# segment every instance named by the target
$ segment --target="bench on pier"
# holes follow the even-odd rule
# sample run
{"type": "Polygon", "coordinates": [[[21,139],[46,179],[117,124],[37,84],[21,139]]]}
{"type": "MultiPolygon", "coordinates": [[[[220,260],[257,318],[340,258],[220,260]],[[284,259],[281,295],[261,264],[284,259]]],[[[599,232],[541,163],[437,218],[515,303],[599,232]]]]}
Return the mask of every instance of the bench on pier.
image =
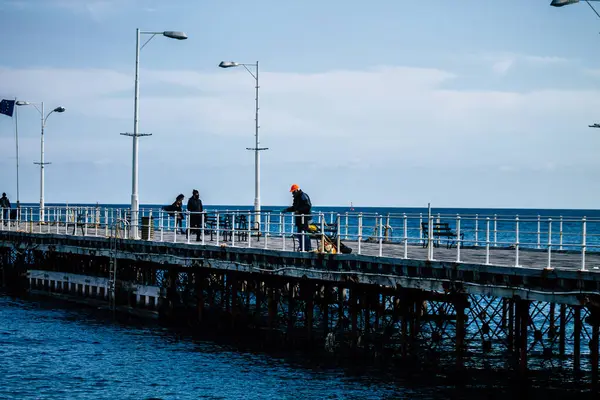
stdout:
{"type": "MultiPolygon", "coordinates": [[[[235,215],[232,220],[232,215],[220,215],[218,223],[219,238],[224,241],[231,240],[234,234],[237,240],[244,241],[248,239],[248,223],[246,215],[235,215]]],[[[217,215],[206,215],[205,220],[205,235],[210,235],[210,240],[213,241],[213,236],[215,236],[217,232],[217,215]]]]}
{"type": "MultiPolygon", "coordinates": [[[[446,238],[446,246],[448,249],[456,245],[457,239],[457,234],[450,228],[449,223],[443,222],[436,222],[432,224],[432,228],[431,232],[433,240],[434,247],[439,247],[439,244],[442,238],[446,238]]],[[[427,246],[429,235],[429,222],[422,222],[421,226],[423,233],[424,240],[423,243],[423,247],[427,246]]],[[[460,241],[464,240],[464,233],[461,232],[460,237],[460,241]]]]}
{"type": "Polygon", "coordinates": [[[78,214],[77,215],[76,220],[73,224],[73,231],[72,235],[76,235],[77,227],[81,228],[81,235],[84,236],[85,234],[86,218],[85,214],[81,213],[80,213],[78,214]]]}

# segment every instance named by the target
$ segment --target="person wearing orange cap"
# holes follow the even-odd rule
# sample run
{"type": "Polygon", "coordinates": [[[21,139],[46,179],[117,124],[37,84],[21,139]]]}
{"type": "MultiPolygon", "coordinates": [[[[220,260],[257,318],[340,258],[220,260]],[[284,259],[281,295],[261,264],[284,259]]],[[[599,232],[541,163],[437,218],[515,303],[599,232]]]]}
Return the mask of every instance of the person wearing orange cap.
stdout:
{"type": "MultiPolygon", "coordinates": [[[[300,235],[304,232],[308,232],[308,227],[309,223],[312,219],[310,215],[312,204],[309,196],[300,189],[299,185],[293,184],[290,189],[293,197],[293,202],[292,206],[285,209],[284,212],[295,212],[295,224],[298,234],[300,235]]],[[[311,250],[310,237],[305,235],[304,250],[309,251],[311,250]]]]}

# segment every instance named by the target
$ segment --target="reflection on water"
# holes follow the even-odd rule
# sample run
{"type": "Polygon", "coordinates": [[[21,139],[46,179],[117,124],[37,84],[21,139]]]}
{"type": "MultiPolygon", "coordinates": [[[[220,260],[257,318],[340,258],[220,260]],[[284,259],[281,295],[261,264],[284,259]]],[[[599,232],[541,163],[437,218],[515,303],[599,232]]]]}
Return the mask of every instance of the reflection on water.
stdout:
{"type": "MultiPolygon", "coordinates": [[[[16,299],[0,294],[0,398],[85,399],[109,398],[118,399],[355,399],[408,398],[438,399],[449,398],[506,398],[518,394],[541,395],[540,390],[494,387],[492,378],[483,386],[454,387],[445,380],[434,380],[429,377],[403,374],[402,379],[397,372],[369,371],[326,366],[303,355],[282,357],[242,350],[233,346],[198,340],[176,334],[167,329],[146,323],[117,323],[87,308],[78,308],[62,303],[16,299]]],[[[551,396],[567,395],[553,389],[551,396]]]]}

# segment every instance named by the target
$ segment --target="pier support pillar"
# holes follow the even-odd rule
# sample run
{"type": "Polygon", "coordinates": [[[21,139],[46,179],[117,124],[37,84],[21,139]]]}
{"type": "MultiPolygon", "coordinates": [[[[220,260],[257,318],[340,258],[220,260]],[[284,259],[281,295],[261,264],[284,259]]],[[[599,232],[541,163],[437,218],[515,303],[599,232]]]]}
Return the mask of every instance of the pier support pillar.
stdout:
{"type": "Polygon", "coordinates": [[[196,291],[197,303],[197,319],[200,324],[203,322],[204,310],[204,284],[205,276],[202,272],[198,271],[195,274],[196,291]]]}
{"type": "Polygon", "coordinates": [[[322,304],[321,302],[322,312],[322,322],[323,338],[327,337],[329,330],[329,306],[331,294],[331,286],[328,282],[323,285],[322,304]]]}
{"type": "Polygon", "coordinates": [[[456,313],[456,363],[458,368],[462,368],[463,364],[463,358],[465,346],[465,336],[466,332],[465,325],[465,310],[468,306],[468,301],[467,296],[463,295],[458,295],[457,299],[454,302],[454,306],[456,313]]]}
{"type": "Polygon", "coordinates": [[[229,275],[230,281],[230,285],[231,311],[230,309],[231,317],[231,327],[235,327],[238,314],[238,280],[236,275],[229,275]]]}
{"type": "Polygon", "coordinates": [[[315,289],[315,285],[309,282],[303,282],[301,289],[302,293],[302,297],[305,302],[305,313],[306,317],[305,322],[306,335],[308,342],[312,342],[312,335],[314,304],[315,289]]]}
{"type": "Polygon", "coordinates": [[[287,330],[288,342],[292,343],[293,339],[295,320],[296,304],[295,291],[296,283],[292,281],[288,283],[288,297],[287,301],[288,311],[288,319],[287,330]]]}
{"type": "Polygon", "coordinates": [[[277,313],[277,303],[275,297],[275,291],[276,289],[272,286],[268,288],[268,325],[269,329],[273,330],[275,327],[275,321],[277,313]]]}
{"type": "Polygon", "coordinates": [[[573,356],[573,368],[575,374],[579,374],[580,370],[581,342],[581,333],[582,329],[581,316],[581,306],[573,306],[573,311],[574,333],[573,356]]]}
{"type": "Polygon", "coordinates": [[[559,353],[562,357],[565,355],[566,333],[566,307],[565,303],[560,305],[559,330],[559,353]]]}
{"type": "Polygon", "coordinates": [[[527,333],[529,321],[529,309],[530,301],[526,300],[518,300],[519,316],[518,323],[519,321],[519,351],[520,355],[519,360],[519,367],[520,371],[524,376],[527,372],[528,368],[528,338],[527,333]]]}
{"type": "Polygon", "coordinates": [[[590,351],[590,355],[592,386],[593,391],[596,392],[598,391],[599,376],[599,353],[600,319],[600,309],[593,306],[589,307],[590,315],[588,322],[592,325],[590,343],[589,341],[590,351]]]}
{"type": "Polygon", "coordinates": [[[358,303],[359,299],[358,293],[358,289],[357,285],[353,285],[350,291],[350,306],[351,320],[352,338],[353,348],[356,348],[357,344],[358,336],[358,317],[359,307],[358,303]]]}
{"type": "Polygon", "coordinates": [[[506,299],[507,301],[508,322],[507,329],[508,330],[507,335],[507,342],[508,352],[512,353],[514,349],[515,337],[515,303],[513,299],[506,299]]]}
{"type": "Polygon", "coordinates": [[[255,322],[257,326],[262,326],[262,313],[263,291],[263,287],[261,279],[257,279],[255,282],[255,322]]]}

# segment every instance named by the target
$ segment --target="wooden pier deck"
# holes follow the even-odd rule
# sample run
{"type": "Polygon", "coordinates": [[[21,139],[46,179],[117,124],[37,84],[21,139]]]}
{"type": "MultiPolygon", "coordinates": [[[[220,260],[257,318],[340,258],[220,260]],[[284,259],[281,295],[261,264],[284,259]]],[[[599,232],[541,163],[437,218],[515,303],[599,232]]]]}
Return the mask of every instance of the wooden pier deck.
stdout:
{"type": "MultiPolygon", "coordinates": [[[[556,269],[581,270],[582,266],[582,252],[557,250],[555,245],[549,252],[547,248],[536,249],[530,248],[520,248],[518,252],[518,265],[516,265],[517,253],[515,248],[503,248],[490,245],[489,250],[489,263],[486,263],[486,245],[464,247],[460,247],[460,258],[457,258],[458,247],[446,248],[446,243],[443,239],[438,248],[434,247],[431,261],[485,265],[508,267],[545,268],[549,266],[556,269]]],[[[352,249],[352,254],[357,254],[369,256],[426,261],[428,249],[419,243],[416,239],[411,239],[407,244],[397,243],[361,242],[359,251],[359,243],[355,240],[342,240],[343,243],[352,249]]],[[[245,239],[241,240],[234,236],[233,240],[225,240],[220,233],[218,240],[215,233],[212,238],[207,233],[204,237],[204,244],[210,246],[247,248],[280,251],[294,251],[294,245],[299,245],[289,233],[284,236],[275,234],[264,236],[250,235],[250,240],[245,239]]],[[[68,226],[51,224],[40,225],[34,222],[33,224],[22,224],[18,227],[13,226],[9,229],[23,232],[55,234],[82,237],[110,237],[110,232],[102,227],[78,227],[74,236],[73,224],[68,226]]],[[[203,243],[195,241],[195,233],[188,242],[185,234],[177,233],[172,230],[154,230],[149,241],[171,243],[189,244],[194,245],[203,243]]],[[[600,252],[586,252],[585,257],[585,266],[587,272],[600,272],[600,252]]],[[[317,240],[312,240],[312,250],[317,251],[317,240]]],[[[124,238],[123,231],[117,237],[124,238]]]]}

